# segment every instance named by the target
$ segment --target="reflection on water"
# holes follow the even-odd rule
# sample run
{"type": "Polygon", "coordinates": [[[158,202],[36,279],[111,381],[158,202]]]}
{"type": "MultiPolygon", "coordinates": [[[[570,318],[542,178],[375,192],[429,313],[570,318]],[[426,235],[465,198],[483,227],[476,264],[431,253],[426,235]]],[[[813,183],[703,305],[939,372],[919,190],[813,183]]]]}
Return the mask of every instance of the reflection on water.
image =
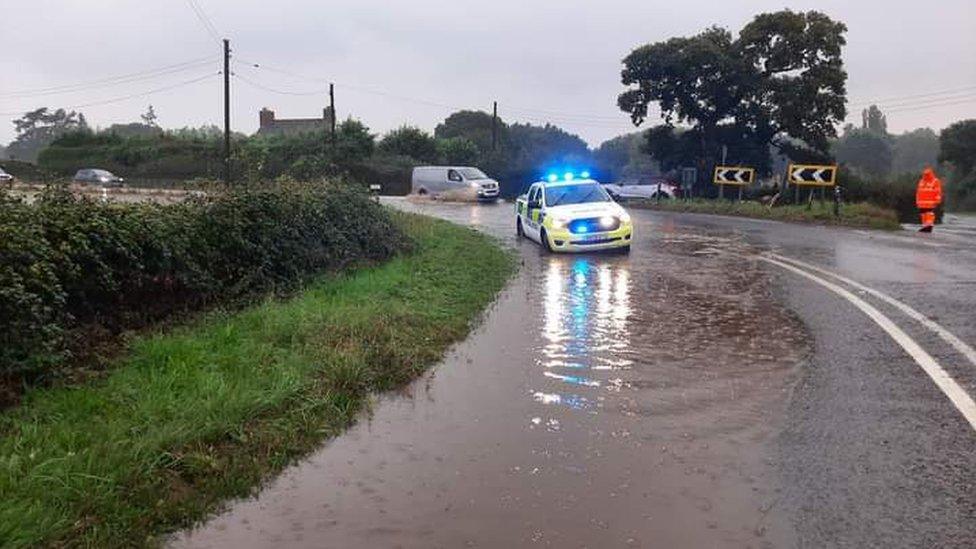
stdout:
{"type": "MultiPolygon", "coordinates": [[[[598,377],[599,372],[628,369],[633,362],[626,356],[629,351],[631,337],[628,322],[631,311],[630,266],[626,258],[577,256],[573,257],[552,256],[545,267],[545,296],[543,304],[543,340],[539,362],[544,377],[568,385],[580,387],[599,388],[608,381],[598,377]]],[[[581,396],[558,393],[534,392],[534,398],[545,404],[558,404],[576,408],[586,408],[590,401],[581,396]]]]}

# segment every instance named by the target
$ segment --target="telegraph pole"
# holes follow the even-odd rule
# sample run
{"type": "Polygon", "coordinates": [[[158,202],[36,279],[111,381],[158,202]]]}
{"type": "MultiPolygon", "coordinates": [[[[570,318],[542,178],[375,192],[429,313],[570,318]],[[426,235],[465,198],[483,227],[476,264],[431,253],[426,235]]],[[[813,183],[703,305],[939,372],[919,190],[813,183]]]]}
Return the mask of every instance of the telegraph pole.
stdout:
{"type": "Polygon", "coordinates": [[[228,39],[223,39],[224,59],[224,66],[223,70],[224,82],[224,180],[225,184],[229,184],[231,179],[230,124],[230,48],[228,39]]]}
{"type": "Polygon", "coordinates": [[[331,143],[334,152],[336,145],[336,116],[335,103],[334,84],[330,82],[329,87],[330,106],[331,116],[330,127],[331,143]]]}
{"type": "Polygon", "coordinates": [[[493,106],[492,132],[492,149],[493,153],[496,149],[497,141],[497,132],[498,110],[498,106],[497,101],[493,101],[493,106]]]}

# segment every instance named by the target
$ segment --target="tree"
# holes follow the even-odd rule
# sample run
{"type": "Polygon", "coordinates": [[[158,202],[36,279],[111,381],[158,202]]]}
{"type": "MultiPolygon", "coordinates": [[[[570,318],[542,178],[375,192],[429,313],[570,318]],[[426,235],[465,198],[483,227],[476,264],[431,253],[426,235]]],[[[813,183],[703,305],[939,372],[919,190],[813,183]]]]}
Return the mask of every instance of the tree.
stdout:
{"type": "Polygon", "coordinates": [[[375,149],[375,137],[363,123],[353,118],[349,118],[338,125],[336,139],[336,162],[341,163],[346,163],[370,157],[375,149]]]}
{"type": "Polygon", "coordinates": [[[150,104],[148,107],[146,112],[140,116],[144,124],[151,127],[158,128],[159,126],[157,120],[158,118],[155,112],[153,105],[150,104]]]}
{"type": "Polygon", "coordinates": [[[377,145],[378,150],[384,153],[407,156],[419,161],[427,163],[432,163],[436,161],[439,155],[437,143],[434,138],[419,128],[407,126],[403,126],[388,133],[377,145]]]}
{"type": "Polygon", "coordinates": [[[445,164],[465,166],[477,164],[481,156],[481,152],[475,143],[469,139],[462,137],[452,137],[454,138],[440,139],[436,141],[438,149],[439,157],[445,164]]]}
{"type": "Polygon", "coordinates": [[[18,136],[8,145],[8,154],[11,158],[28,161],[34,161],[41,150],[61,135],[79,131],[89,131],[88,124],[83,114],[73,111],[68,112],[63,109],[51,110],[45,107],[28,112],[22,117],[13,121],[18,136]]]}
{"type": "Polygon", "coordinates": [[[878,134],[867,128],[851,130],[834,144],[834,153],[838,162],[845,164],[864,176],[873,179],[880,179],[890,174],[893,157],[893,152],[889,138],[878,134]]]}
{"type": "Polygon", "coordinates": [[[939,160],[950,163],[953,168],[952,176],[948,191],[951,195],[953,207],[957,209],[972,210],[976,209],[976,119],[970,119],[954,123],[941,132],[939,160]]]}
{"type": "MultiPolygon", "coordinates": [[[[435,128],[434,136],[439,139],[445,139],[457,137],[463,137],[474,142],[481,151],[487,152],[492,150],[492,132],[493,120],[492,115],[481,111],[469,111],[465,110],[453,113],[435,128]]],[[[507,126],[499,119],[497,128],[496,143],[496,149],[503,149],[507,140],[507,126]]]]}
{"type": "Polygon", "coordinates": [[[908,172],[919,173],[927,165],[936,165],[938,161],[939,149],[939,135],[930,128],[920,128],[894,137],[894,145],[892,167],[892,173],[899,174],[908,172]]]}
{"type": "Polygon", "coordinates": [[[104,130],[104,133],[112,133],[124,137],[143,137],[159,135],[163,133],[163,130],[157,126],[153,126],[138,122],[123,124],[113,124],[104,130]]]}
{"type": "Polygon", "coordinates": [[[976,167],[976,119],[971,119],[954,123],[942,131],[939,141],[940,146],[939,161],[952,163],[954,167],[962,176],[970,176],[976,167]]]}
{"type": "Polygon", "coordinates": [[[825,155],[829,149],[829,139],[836,136],[835,126],[845,118],[846,76],[840,55],[846,27],[819,12],[798,13],[785,10],[758,15],[734,37],[725,29],[714,26],[693,37],[680,37],[642,46],[632,51],[623,61],[622,82],[627,88],[618,98],[618,105],[638,126],[646,120],[650,103],[658,103],[665,122],[664,129],[648,132],[649,148],[679,155],[670,159],[655,157],[662,162],[672,164],[694,160],[703,176],[720,157],[723,144],[730,149],[729,162],[755,162],[760,171],[766,171],[770,165],[769,145],[773,144],[786,154],[799,155],[805,147],[815,154],[825,155]],[[676,123],[688,126],[685,132],[672,131],[676,123]],[[677,142],[664,140],[680,138],[683,148],[676,147],[677,142]]]}
{"type": "Polygon", "coordinates": [[[879,136],[887,136],[887,122],[886,117],[876,105],[872,105],[867,109],[862,110],[862,129],[879,136]]]}
{"type": "Polygon", "coordinates": [[[540,174],[552,168],[560,169],[567,168],[579,169],[590,163],[590,154],[587,144],[579,137],[550,124],[543,126],[535,126],[528,124],[513,124],[508,128],[506,148],[508,164],[517,171],[540,174]]]}

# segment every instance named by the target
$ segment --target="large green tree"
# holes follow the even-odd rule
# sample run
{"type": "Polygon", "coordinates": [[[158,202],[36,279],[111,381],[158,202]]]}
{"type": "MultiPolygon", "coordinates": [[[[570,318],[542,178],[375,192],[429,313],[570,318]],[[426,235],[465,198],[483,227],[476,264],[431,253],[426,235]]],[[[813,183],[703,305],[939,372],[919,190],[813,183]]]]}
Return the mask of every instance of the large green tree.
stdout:
{"type": "Polygon", "coordinates": [[[62,135],[73,132],[90,130],[83,114],[78,112],[61,109],[52,110],[45,107],[25,113],[22,117],[13,121],[17,135],[14,141],[9,144],[7,154],[12,158],[20,160],[34,161],[41,150],[62,135]]]}
{"type": "Polygon", "coordinates": [[[476,144],[471,140],[464,137],[453,137],[449,138],[436,140],[440,160],[449,165],[464,166],[477,165],[481,158],[481,152],[476,144]]]}
{"type": "Polygon", "coordinates": [[[894,145],[892,167],[892,173],[899,174],[908,172],[920,174],[926,165],[936,165],[938,161],[939,149],[939,135],[930,128],[919,128],[902,134],[894,136],[894,145]]]}
{"type": "Polygon", "coordinates": [[[884,135],[880,135],[869,129],[863,128],[851,130],[834,143],[833,152],[838,162],[845,164],[863,176],[873,179],[879,179],[888,175],[891,170],[893,158],[893,151],[890,138],[884,135]]]}
{"type": "Polygon", "coordinates": [[[439,153],[436,140],[430,135],[419,128],[408,126],[402,126],[386,134],[377,145],[378,150],[385,153],[410,157],[421,162],[431,163],[436,162],[439,153]]]}
{"type": "Polygon", "coordinates": [[[593,153],[594,165],[601,180],[614,181],[621,179],[634,179],[644,176],[658,175],[660,167],[651,155],[644,153],[644,145],[645,139],[643,133],[635,132],[612,138],[602,143],[593,153]]]}
{"type": "MultiPolygon", "coordinates": [[[[487,153],[493,150],[492,144],[493,120],[492,115],[482,111],[463,110],[453,113],[435,128],[435,137],[442,139],[461,137],[468,139],[475,143],[480,150],[487,153]]],[[[497,123],[495,150],[503,149],[507,141],[507,126],[500,118],[497,123]]]]}
{"type": "Polygon", "coordinates": [[[944,129],[940,136],[940,150],[939,157],[940,161],[949,162],[964,175],[972,174],[976,168],[976,118],[957,122],[944,129]]]}
{"type": "Polygon", "coordinates": [[[862,129],[879,136],[887,136],[887,121],[886,117],[877,105],[871,105],[869,108],[862,110],[862,129]]]}
{"type": "Polygon", "coordinates": [[[628,88],[618,97],[618,104],[638,126],[647,119],[652,102],[660,108],[665,129],[648,133],[648,150],[674,151],[675,157],[658,159],[667,164],[686,161],[685,156],[693,156],[703,176],[721,157],[723,146],[728,147],[728,162],[751,163],[764,172],[770,167],[769,145],[774,145],[791,157],[828,156],[830,138],[837,136],[835,126],[845,118],[846,76],[841,57],[846,26],[816,11],[801,13],[786,10],[758,15],[734,37],[728,30],[714,26],[693,37],[679,37],[638,47],[623,60],[622,83],[628,88]],[[671,129],[679,124],[688,130],[679,133],[671,129]],[[653,143],[649,140],[666,140],[670,143],[653,143]]]}

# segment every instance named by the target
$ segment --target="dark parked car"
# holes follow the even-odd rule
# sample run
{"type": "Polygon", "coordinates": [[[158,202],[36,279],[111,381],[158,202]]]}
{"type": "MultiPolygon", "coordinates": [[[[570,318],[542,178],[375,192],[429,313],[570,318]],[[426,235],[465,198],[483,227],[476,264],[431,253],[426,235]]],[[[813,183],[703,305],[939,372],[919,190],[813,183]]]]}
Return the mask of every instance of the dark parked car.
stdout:
{"type": "Polygon", "coordinates": [[[107,170],[97,169],[82,169],[77,172],[73,178],[73,182],[84,184],[98,185],[108,187],[122,187],[124,179],[113,174],[107,170]]]}

